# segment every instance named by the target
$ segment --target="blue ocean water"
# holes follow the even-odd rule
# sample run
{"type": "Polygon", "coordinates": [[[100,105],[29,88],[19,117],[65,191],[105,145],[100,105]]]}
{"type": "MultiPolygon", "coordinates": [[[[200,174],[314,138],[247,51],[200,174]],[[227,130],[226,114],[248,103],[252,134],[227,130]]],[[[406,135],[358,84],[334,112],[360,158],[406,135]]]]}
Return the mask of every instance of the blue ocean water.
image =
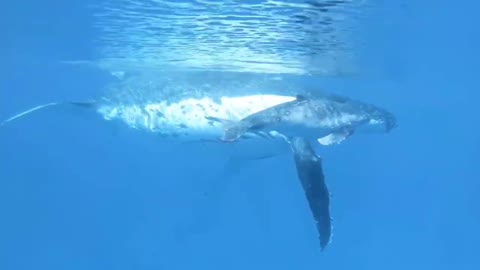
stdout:
{"type": "Polygon", "coordinates": [[[226,154],[206,147],[175,148],[153,133],[139,131],[121,123],[106,121],[94,113],[65,108],[44,110],[0,128],[0,269],[243,269],[247,268],[306,269],[330,268],[341,269],[479,269],[477,244],[479,240],[479,169],[475,162],[480,151],[476,100],[479,96],[476,77],[479,39],[474,3],[457,4],[447,1],[297,1],[123,1],[119,0],[48,2],[0,3],[2,33],[0,89],[0,118],[4,119],[33,106],[59,100],[86,100],[110,93],[133,102],[154,96],[162,89],[164,95],[180,97],[219,93],[250,94],[257,91],[280,93],[319,89],[352,97],[387,108],[398,117],[399,127],[388,134],[354,136],[342,144],[318,149],[324,161],[326,179],[332,194],[333,240],[324,252],[320,252],[316,231],[289,155],[232,166],[226,162],[226,154]]]}

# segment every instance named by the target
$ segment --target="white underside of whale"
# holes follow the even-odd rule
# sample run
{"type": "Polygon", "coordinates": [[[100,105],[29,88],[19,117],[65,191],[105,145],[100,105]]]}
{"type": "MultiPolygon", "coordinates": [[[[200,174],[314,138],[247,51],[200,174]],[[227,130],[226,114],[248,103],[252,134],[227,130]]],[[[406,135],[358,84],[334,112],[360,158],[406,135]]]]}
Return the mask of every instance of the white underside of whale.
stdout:
{"type": "Polygon", "coordinates": [[[232,97],[224,96],[217,99],[206,97],[198,99],[194,98],[188,98],[173,102],[165,101],[140,104],[121,104],[109,103],[101,104],[97,109],[104,119],[109,120],[120,120],[132,128],[140,129],[186,139],[218,139],[223,133],[223,129],[220,123],[206,119],[206,117],[215,117],[237,121],[249,115],[282,103],[294,100],[295,96],[269,95],[253,95],[232,97]]]}
{"type": "Polygon", "coordinates": [[[181,149],[186,152],[191,152],[198,148],[220,157],[248,160],[255,160],[269,158],[290,153],[290,149],[283,137],[267,138],[252,134],[234,143],[227,143],[218,141],[224,131],[221,124],[205,118],[211,116],[225,119],[238,120],[272,106],[293,100],[295,96],[271,95],[257,94],[259,95],[233,96],[224,96],[217,98],[206,97],[202,98],[186,98],[174,102],[166,101],[128,104],[124,103],[102,102],[97,108],[97,112],[106,120],[122,122],[131,128],[162,135],[157,143],[187,143],[181,149]]]}

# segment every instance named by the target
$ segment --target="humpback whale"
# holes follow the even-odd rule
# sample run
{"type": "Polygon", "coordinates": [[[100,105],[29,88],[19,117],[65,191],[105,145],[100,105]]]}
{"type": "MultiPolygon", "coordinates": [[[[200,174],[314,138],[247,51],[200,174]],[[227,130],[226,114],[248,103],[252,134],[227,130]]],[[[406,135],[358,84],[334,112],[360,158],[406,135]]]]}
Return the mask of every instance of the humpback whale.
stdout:
{"type": "Polygon", "coordinates": [[[277,133],[300,137],[326,145],[338,144],[350,136],[369,127],[378,129],[382,132],[388,132],[396,126],[395,116],[383,109],[343,97],[324,94],[317,94],[310,96],[299,95],[295,96],[263,94],[241,96],[219,96],[188,97],[166,100],[159,100],[136,102],[128,100],[102,98],[85,102],[53,102],[38,106],[20,113],[0,123],[1,127],[12,121],[48,107],[56,107],[73,106],[96,112],[105,120],[121,121],[129,127],[157,134],[164,140],[170,140],[177,144],[196,143],[216,145],[218,151],[229,151],[229,155],[233,155],[252,160],[286,154],[290,151],[284,140],[273,134],[277,133]],[[227,147],[221,142],[236,142],[227,147]]]}
{"type": "Polygon", "coordinates": [[[284,134],[294,135],[300,137],[311,140],[315,140],[322,145],[328,145],[340,143],[350,136],[358,129],[362,127],[377,127],[377,132],[388,132],[396,126],[396,119],[391,113],[381,108],[368,104],[338,96],[322,96],[309,98],[302,95],[297,95],[295,100],[279,104],[249,115],[239,121],[208,116],[207,119],[221,123],[223,125],[224,133],[220,140],[228,142],[232,142],[243,136],[244,134],[251,133],[259,135],[263,134],[267,131],[274,131],[284,134]]]}

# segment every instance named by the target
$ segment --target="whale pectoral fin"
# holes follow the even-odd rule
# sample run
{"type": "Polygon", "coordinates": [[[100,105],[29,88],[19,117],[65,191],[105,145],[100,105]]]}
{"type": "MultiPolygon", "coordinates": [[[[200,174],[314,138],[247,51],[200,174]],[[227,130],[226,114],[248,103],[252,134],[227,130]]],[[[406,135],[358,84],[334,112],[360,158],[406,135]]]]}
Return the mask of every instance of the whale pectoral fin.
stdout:
{"type": "Polygon", "coordinates": [[[318,142],[322,145],[326,146],[334,144],[339,144],[349,137],[353,134],[353,129],[351,128],[346,128],[341,130],[333,132],[326,136],[317,139],[318,142]]]}

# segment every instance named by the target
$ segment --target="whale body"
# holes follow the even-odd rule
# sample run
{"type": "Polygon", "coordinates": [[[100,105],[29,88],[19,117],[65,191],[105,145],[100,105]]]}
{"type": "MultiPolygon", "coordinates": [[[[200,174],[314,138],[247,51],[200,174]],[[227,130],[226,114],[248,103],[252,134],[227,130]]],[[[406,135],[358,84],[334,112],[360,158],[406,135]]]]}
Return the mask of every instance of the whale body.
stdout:
{"type": "Polygon", "coordinates": [[[374,132],[388,132],[396,126],[396,120],[393,114],[379,107],[342,97],[332,95],[302,96],[256,94],[258,95],[207,97],[197,98],[189,97],[173,101],[165,100],[136,103],[112,101],[106,98],[85,102],[54,102],[38,106],[18,114],[2,122],[0,126],[38,110],[48,107],[73,106],[95,111],[105,120],[122,122],[128,127],[158,134],[165,138],[172,138],[177,141],[184,142],[234,142],[241,144],[254,142],[263,146],[277,144],[278,137],[271,135],[277,133],[318,141],[322,145],[339,144],[355,132],[362,132],[363,129],[372,128],[374,132]]]}

